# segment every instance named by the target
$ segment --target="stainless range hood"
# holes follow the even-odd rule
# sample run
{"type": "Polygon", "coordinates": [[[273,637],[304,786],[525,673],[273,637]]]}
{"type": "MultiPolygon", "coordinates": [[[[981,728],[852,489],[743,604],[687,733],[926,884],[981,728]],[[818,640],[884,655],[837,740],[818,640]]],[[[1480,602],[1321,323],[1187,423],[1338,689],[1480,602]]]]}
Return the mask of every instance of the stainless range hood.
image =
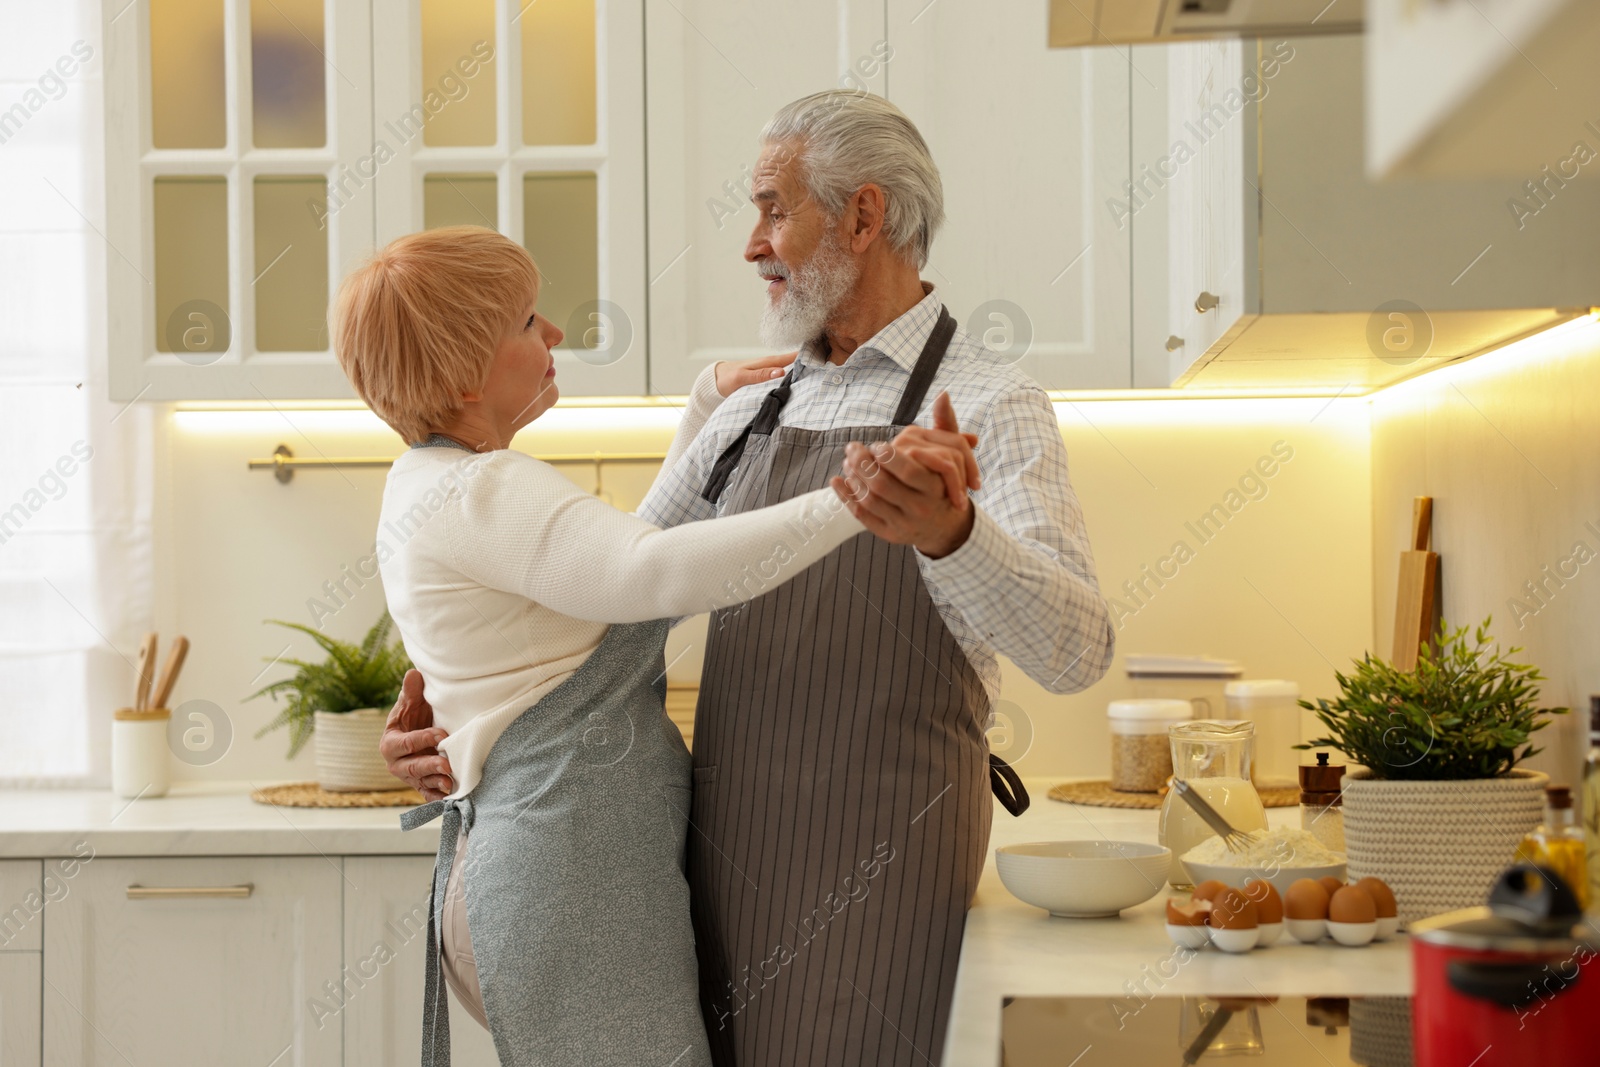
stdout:
{"type": "Polygon", "coordinates": [[[1141,43],[1221,37],[1255,37],[1358,32],[1363,28],[1364,0],[1050,0],[1049,46],[1058,47],[1141,43]]]}

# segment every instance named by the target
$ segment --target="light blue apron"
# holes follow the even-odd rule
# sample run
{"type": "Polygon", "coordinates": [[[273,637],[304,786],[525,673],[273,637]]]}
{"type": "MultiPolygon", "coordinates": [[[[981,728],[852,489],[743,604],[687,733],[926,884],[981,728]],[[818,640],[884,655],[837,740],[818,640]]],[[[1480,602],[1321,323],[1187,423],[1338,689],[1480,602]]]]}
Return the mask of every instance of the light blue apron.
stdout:
{"type": "Polygon", "coordinates": [[[426,1067],[447,1067],[450,1061],[448,1004],[440,968],[440,918],[460,830],[468,834],[464,873],[467,915],[485,1012],[501,1064],[709,1067],[710,1057],[697,994],[697,972],[684,861],[690,794],[690,757],[681,735],[664,713],[666,620],[613,626],[575,674],[518,717],[493,745],[478,785],[466,799],[436,801],[401,815],[405,830],[444,816],[430,909],[421,1063],[426,1067]]]}

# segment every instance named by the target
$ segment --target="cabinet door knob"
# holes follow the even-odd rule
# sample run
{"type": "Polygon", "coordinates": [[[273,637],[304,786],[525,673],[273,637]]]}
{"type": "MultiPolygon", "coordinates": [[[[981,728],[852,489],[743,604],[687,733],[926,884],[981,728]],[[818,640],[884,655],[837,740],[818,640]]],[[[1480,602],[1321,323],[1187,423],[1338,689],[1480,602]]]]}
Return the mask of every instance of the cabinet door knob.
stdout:
{"type": "Polygon", "coordinates": [[[1196,299],[1194,306],[1197,312],[1204,313],[1213,309],[1219,306],[1220,300],[1216,295],[1206,291],[1202,291],[1196,299]]]}
{"type": "Polygon", "coordinates": [[[1178,337],[1175,335],[1170,335],[1165,343],[1165,348],[1168,352],[1172,352],[1184,346],[1185,342],[1183,338],[1178,337]]]}
{"type": "Polygon", "coordinates": [[[126,886],[126,899],[135,900],[168,899],[245,899],[250,897],[253,891],[253,883],[228,886],[167,887],[149,887],[137,885],[126,886]]]}

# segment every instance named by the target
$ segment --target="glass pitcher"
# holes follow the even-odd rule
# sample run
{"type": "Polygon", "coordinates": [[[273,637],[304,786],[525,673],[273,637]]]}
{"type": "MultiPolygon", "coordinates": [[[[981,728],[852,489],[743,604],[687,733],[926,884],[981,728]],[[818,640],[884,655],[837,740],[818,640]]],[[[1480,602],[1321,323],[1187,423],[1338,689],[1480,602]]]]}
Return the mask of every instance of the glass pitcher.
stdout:
{"type": "MultiPolygon", "coordinates": [[[[1267,825],[1264,805],[1251,780],[1255,725],[1249,721],[1198,720],[1174,724],[1168,732],[1175,779],[1188,781],[1197,793],[1235,828],[1242,831],[1264,830],[1267,825]]],[[[1183,854],[1214,835],[1213,831],[1173,789],[1168,791],[1159,817],[1159,842],[1172,851],[1169,879],[1174,888],[1188,888],[1192,882],[1180,859],[1183,854]]]]}

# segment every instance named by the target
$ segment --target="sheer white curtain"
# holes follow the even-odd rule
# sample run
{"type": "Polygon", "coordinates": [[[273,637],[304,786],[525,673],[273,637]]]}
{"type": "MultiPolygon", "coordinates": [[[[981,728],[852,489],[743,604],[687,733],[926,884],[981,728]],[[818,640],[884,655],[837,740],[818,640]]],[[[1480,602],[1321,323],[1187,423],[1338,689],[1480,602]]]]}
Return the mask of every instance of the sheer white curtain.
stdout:
{"type": "Polygon", "coordinates": [[[100,3],[96,0],[0,0],[0,447],[0,784],[92,784],[108,779],[110,723],[114,709],[132,701],[134,651],[152,613],[151,523],[155,412],[147,404],[112,404],[106,398],[104,280],[106,269],[147,272],[104,241],[100,3]]]}

